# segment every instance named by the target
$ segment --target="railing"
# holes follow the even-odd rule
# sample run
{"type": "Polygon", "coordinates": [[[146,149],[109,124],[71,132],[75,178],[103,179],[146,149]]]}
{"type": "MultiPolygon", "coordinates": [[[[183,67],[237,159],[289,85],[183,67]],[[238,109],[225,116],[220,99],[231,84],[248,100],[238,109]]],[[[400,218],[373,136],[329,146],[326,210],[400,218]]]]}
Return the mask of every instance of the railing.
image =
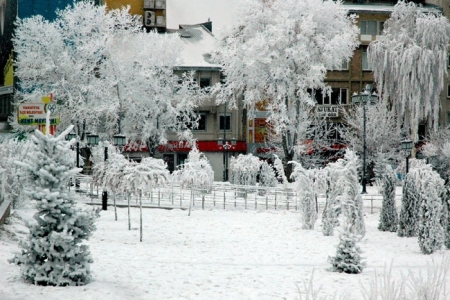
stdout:
{"type": "MultiPolygon", "coordinates": [[[[144,207],[176,208],[187,209],[191,204],[193,208],[207,209],[217,209],[240,210],[244,209],[261,210],[298,210],[300,202],[299,195],[293,189],[280,185],[276,187],[245,186],[235,185],[229,183],[215,182],[208,190],[183,188],[179,185],[175,184],[154,188],[152,192],[141,195],[141,200],[144,207]]],[[[89,202],[97,204],[101,202],[101,198],[102,190],[92,184],[91,176],[83,175],[77,177],[78,188],[73,184],[68,188],[75,188],[78,192],[87,194],[89,202]]],[[[378,194],[367,194],[362,196],[365,211],[372,214],[381,210],[382,200],[382,195],[378,194]]],[[[115,196],[116,205],[120,206],[124,206],[128,204],[127,195],[117,194],[110,192],[109,197],[108,204],[112,205],[115,196]]],[[[317,211],[321,212],[324,208],[326,199],[323,195],[319,195],[316,202],[317,211]]],[[[138,205],[139,195],[130,195],[130,201],[133,206],[138,205]]],[[[400,203],[401,195],[396,194],[396,206],[400,208],[400,203]]]]}

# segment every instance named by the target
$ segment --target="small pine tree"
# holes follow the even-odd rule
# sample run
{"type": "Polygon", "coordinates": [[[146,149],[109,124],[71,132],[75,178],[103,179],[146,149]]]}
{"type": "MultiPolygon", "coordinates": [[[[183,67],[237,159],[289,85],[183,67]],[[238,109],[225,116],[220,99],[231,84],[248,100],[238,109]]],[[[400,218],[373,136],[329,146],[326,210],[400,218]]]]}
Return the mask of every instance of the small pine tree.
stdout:
{"type": "Polygon", "coordinates": [[[395,173],[390,165],[385,165],[385,169],[381,171],[383,175],[379,177],[381,177],[381,190],[383,198],[382,206],[380,216],[380,222],[377,228],[381,231],[385,231],[396,232],[398,227],[398,217],[396,208],[395,203],[395,193],[396,177],[395,173]]]}
{"type": "Polygon", "coordinates": [[[302,229],[312,230],[317,219],[316,202],[315,197],[314,184],[314,180],[313,171],[305,169],[300,163],[294,162],[290,162],[294,164],[294,169],[290,177],[295,181],[295,186],[298,192],[300,200],[300,208],[302,215],[302,229]]]}
{"type": "Polygon", "coordinates": [[[438,173],[429,168],[426,168],[419,171],[421,180],[419,185],[421,197],[422,200],[420,205],[419,214],[418,239],[419,245],[422,253],[426,254],[430,254],[441,248],[444,242],[444,230],[441,223],[442,219],[442,211],[443,211],[441,198],[442,192],[444,189],[444,181],[440,177],[438,173]]]}
{"type": "Polygon", "coordinates": [[[401,237],[412,237],[417,235],[418,221],[418,217],[420,201],[420,196],[416,185],[416,181],[419,177],[419,170],[414,168],[410,170],[406,177],[403,187],[402,204],[400,213],[399,218],[397,235],[401,237]]]}
{"type": "Polygon", "coordinates": [[[357,274],[361,273],[364,267],[364,264],[361,257],[362,252],[360,248],[357,244],[358,239],[356,235],[351,232],[351,227],[347,223],[344,228],[339,237],[339,243],[337,247],[336,256],[327,258],[329,262],[332,266],[330,271],[336,272],[352,274],[357,274]]]}
{"type": "Polygon", "coordinates": [[[28,223],[30,231],[27,239],[19,242],[23,250],[8,262],[20,265],[22,277],[25,281],[39,285],[65,286],[70,285],[85,285],[91,280],[90,265],[93,261],[90,254],[88,245],[84,243],[91,235],[95,229],[94,220],[98,215],[98,211],[85,211],[75,207],[75,194],[66,188],[69,178],[77,174],[82,169],[74,168],[74,158],[70,149],[71,142],[66,142],[64,138],[71,130],[72,126],[57,137],[46,135],[37,130],[32,138],[34,145],[25,161],[16,163],[24,169],[23,176],[29,179],[30,185],[26,187],[26,192],[30,198],[36,201],[37,212],[34,216],[35,223],[28,223]]]}

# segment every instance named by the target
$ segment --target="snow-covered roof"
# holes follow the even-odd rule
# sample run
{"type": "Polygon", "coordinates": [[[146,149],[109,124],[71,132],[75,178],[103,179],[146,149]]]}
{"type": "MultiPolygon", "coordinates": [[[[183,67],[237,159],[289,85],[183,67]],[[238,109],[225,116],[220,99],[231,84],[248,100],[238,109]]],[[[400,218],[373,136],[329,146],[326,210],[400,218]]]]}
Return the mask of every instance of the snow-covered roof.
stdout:
{"type": "MultiPolygon", "coordinates": [[[[390,14],[392,13],[394,9],[394,5],[372,4],[342,4],[345,9],[349,10],[350,13],[381,13],[390,14]]],[[[442,13],[442,9],[441,9],[437,6],[431,5],[427,5],[422,8],[425,12],[429,12],[442,13]]]]}
{"type": "Polygon", "coordinates": [[[180,25],[180,29],[176,30],[169,30],[169,33],[178,33],[184,44],[184,48],[180,54],[181,61],[183,62],[175,68],[184,70],[188,69],[203,70],[220,70],[222,66],[208,62],[208,54],[212,52],[215,42],[215,37],[206,27],[201,24],[197,24],[195,25],[180,25]]]}

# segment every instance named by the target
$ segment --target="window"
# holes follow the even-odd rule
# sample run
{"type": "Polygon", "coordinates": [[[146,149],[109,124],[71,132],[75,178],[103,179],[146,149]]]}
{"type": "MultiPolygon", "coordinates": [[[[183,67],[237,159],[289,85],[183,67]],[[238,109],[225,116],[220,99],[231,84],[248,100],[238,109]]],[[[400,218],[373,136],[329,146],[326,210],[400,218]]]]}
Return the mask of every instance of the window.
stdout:
{"type": "Polygon", "coordinates": [[[211,84],[211,79],[209,78],[200,78],[200,88],[206,90],[204,91],[209,92],[211,84]]]}
{"type": "Polygon", "coordinates": [[[450,53],[448,54],[447,67],[450,68],[450,53]]]}
{"type": "Polygon", "coordinates": [[[363,49],[362,52],[362,70],[372,70],[372,68],[368,60],[368,54],[367,49],[363,49]]]}
{"type": "Polygon", "coordinates": [[[345,59],[342,61],[341,68],[341,70],[348,70],[349,68],[349,61],[345,59]]]}
{"type": "Polygon", "coordinates": [[[384,22],[381,22],[373,20],[367,20],[363,21],[360,21],[360,34],[363,35],[381,35],[383,31],[384,27],[384,22]]]}
{"type": "Polygon", "coordinates": [[[200,115],[199,113],[198,126],[194,128],[192,129],[194,130],[201,131],[205,131],[206,129],[206,115],[205,113],[201,113],[200,115]]]}
{"type": "Polygon", "coordinates": [[[448,84],[447,87],[447,98],[450,98],[450,84],[448,84]]]}
{"type": "Polygon", "coordinates": [[[450,125],[450,111],[447,111],[447,125],[450,125]]]}
{"type": "Polygon", "coordinates": [[[322,90],[315,90],[314,93],[313,97],[314,97],[318,104],[323,105],[323,104],[328,105],[332,105],[347,104],[348,96],[348,89],[346,88],[332,88],[331,96],[326,95],[328,94],[323,95],[322,90]]]}
{"type": "Polygon", "coordinates": [[[220,115],[219,120],[219,130],[231,130],[231,116],[229,115],[220,115]]]}

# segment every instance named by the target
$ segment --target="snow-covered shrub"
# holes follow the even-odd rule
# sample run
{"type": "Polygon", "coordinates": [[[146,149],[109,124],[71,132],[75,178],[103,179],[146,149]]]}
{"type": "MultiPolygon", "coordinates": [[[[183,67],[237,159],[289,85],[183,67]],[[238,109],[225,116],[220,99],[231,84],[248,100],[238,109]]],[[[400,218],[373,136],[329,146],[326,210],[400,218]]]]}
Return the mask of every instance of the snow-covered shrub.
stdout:
{"type": "Polygon", "coordinates": [[[258,157],[254,156],[250,153],[245,155],[239,153],[238,157],[231,157],[230,162],[230,170],[231,174],[230,178],[231,183],[239,185],[252,185],[252,186],[256,185],[256,181],[258,173],[260,169],[261,162],[258,157]]]}
{"type": "Polygon", "coordinates": [[[66,131],[56,137],[36,131],[32,138],[34,144],[26,159],[16,163],[23,168],[23,176],[29,180],[29,185],[25,187],[25,192],[31,199],[36,201],[36,207],[38,211],[34,216],[35,222],[27,223],[30,230],[28,238],[19,242],[22,250],[9,261],[20,266],[22,276],[25,281],[39,285],[65,286],[70,285],[85,285],[91,280],[90,265],[93,261],[90,254],[89,247],[85,243],[95,229],[94,220],[98,215],[95,210],[87,211],[75,207],[75,194],[66,188],[69,178],[79,173],[81,169],[74,167],[74,157],[70,147],[71,142],[66,142],[64,138],[67,133],[71,131],[72,125],[66,131]]]}
{"type": "Polygon", "coordinates": [[[444,242],[444,229],[441,223],[443,209],[442,205],[441,196],[444,189],[444,180],[440,178],[439,174],[430,168],[420,169],[419,173],[421,180],[419,184],[421,193],[421,202],[419,211],[418,241],[422,253],[426,254],[430,254],[441,248],[444,242]]]}
{"type": "Polygon", "coordinates": [[[380,217],[380,222],[377,228],[381,231],[385,231],[396,232],[398,227],[398,217],[396,208],[395,203],[395,195],[396,181],[397,181],[395,173],[390,165],[384,165],[385,167],[379,177],[379,181],[381,185],[381,193],[383,197],[381,210],[380,217]]]}
{"type": "MultiPolygon", "coordinates": [[[[260,186],[268,188],[269,187],[274,187],[277,185],[277,181],[275,172],[271,165],[269,165],[266,161],[262,161],[261,164],[259,175],[259,182],[260,186]]],[[[259,190],[260,194],[265,194],[265,190],[259,190]]]]}
{"type": "Polygon", "coordinates": [[[338,183],[342,189],[342,195],[339,197],[342,204],[342,212],[349,226],[351,232],[360,238],[364,237],[365,233],[365,227],[363,215],[363,206],[358,177],[358,168],[360,167],[360,163],[359,159],[353,151],[347,149],[343,159],[339,159],[336,163],[335,168],[340,171],[341,176],[338,177],[338,183]]]}
{"type": "Polygon", "coordinates": [[[214,180],[214,172],[206,156],[202,153],[196,148],[193,148],[189,153],[187,158],[184,164],[180,170],[173,172],[173,176],[181,185],[183,187],[200,189],[205,192],[210,191],[214,180]]]}
{"type": "Polygon", "coordinates": [[[415,168],[409,170],[403,185],[402,202],[400,213],[399,215],[398,228],[397,234],[401,237],[409,237],[416,236],[417,234],[419,215],[420,199],[420,195],[419,190],[416,184],[420,179],[419,169],[415,168]]]}
{"type": "Polygon", "coordinates": [[[318,216],[316,208],[316,195],[314,187],[314,170],[308,170],[304,168],[300,163],[294,162],[290,162],[295,166],[290,178],[294,180],[294,185],[298,195],[299,199],[300,206],[300,210],[302,214],[302,229],[312,230],[316,221],[318,216]]]}
{"type": "Polygon", "coordinates": [[[360,248],[357,244],[358,238],[355,234],[352,233],[351,224],[345,224],[344,228],[339,237],[339,243],[337,247],[336,256],[334,257],[329,257],[328,261],[332,264],[331,271],[336,272],[353,274],[357,274],[362,272],[364,266],[364,262],[362,261],[361,254],[362,252],[360,248]]]}
{"type": "Polygon", "coordinates": [[[320,171],[318,179],[320,188],[324,191],[326,201],[324,209],[322,216],[322,231],[325,236],[332,236],[334,232],[334,228],[340,224],[338,219],[341,212],[341,205],[340,200],[338,196],[343,192],[339,183],[338,177],[341,176],[339,170],[335,170],[336,163],[331,163],[325,168],[320,171]]]}
{"type": "Polygon", "coordinates": [[[27,200],[28,199],[22,194],[23,186],[27,183],[23,182],[24,179],[19,180],[19,175],[22,168],[14,163],[16,161],[23,161],[27,155],[32,145],[31,141],[27,140],[9,139],[0,144],[0,169],[4,169],[3,175],[1,174],[0,182],[4,179],[3,199],[12,203],[13,208],[18,208],[24,205],[27,200]]]}

